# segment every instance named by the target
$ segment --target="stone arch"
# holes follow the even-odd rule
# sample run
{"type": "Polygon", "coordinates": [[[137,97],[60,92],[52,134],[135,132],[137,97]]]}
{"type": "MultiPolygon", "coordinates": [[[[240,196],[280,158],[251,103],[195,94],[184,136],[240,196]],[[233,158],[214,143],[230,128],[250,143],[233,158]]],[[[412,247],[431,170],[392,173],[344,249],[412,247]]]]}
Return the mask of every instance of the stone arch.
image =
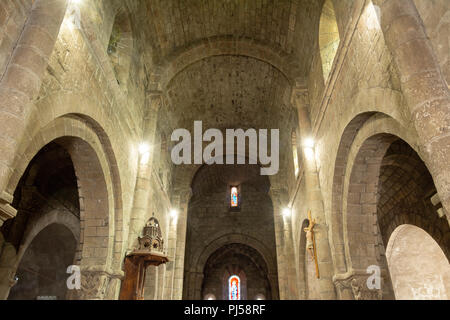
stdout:
{"type": "Polygon", "coordinates": [[[209,292],[214,291],[207,287],[205,281],[211,282],[211,272],[217,276],[212,277],[216,284],[221,286],[221,290],[216,292],[216,296],[220,296],[224,300],[228,300],[228,281],[231,276],[236,275],[240,277],[241,281],[241,288],[242,300],[250,299],[258,293],[254,289],[248,287],[247,279],[254,274],[247,275],[240,260],[238,263],[228,260],[232,257],[239,255],[243,256],[247,266],[251,265],[262,280],[263,278],[265,294],[271,297],[277,295],[273,286],[270,280],[267,262],[260,252],[247,243],[237,242],[231,242],[220,246],[207,256],[201,272],[206,278],[202,277],[200,282],[195,285],[199,286],[201,283],[201,297],[209,292]],[[221,265],[221,269],[215,270],[217,262],[221,265]],[[249,289],[255,291],[250,293],[250,297],[248,294],[249,289]],[[216,280],[221,279],[220,283],[216,280]],[[226,263],[224,264],[224,257],[226,263]]]}
{"type": "MultiPolygon", "coordinates": [[[[406,146],[415,158],[406,164],[405,168],[419,162],[428,178],[435,191],[433,180],[425,164],[417,152],[416,143],[417,139],[414,131],[402,127],[399,123],[385,115],[379,114],[368,115],[364,114],[357,118],[349,125],[347,133],[355,138],[347,140],[347,153],[338,154],[337,163],[335,173],[341,171],[345,175],[336,174],[333,195],[333,206],[332,229],[332,242],[335,248],[334,258],[336,269],[342,268],[346,275],[339,274],[334,277],[338,284],[342,275],[350,279],[354,297],[358,299],[393,298],[385,255],[385,243],[390,233],[400,223],[406,222],[425,227],[438,224],[440,229],[434,233],[437,240],[446,243],[450,237],[447,233],[448,226],[444,218],[440,220],[432,207],[423,218],[412,208],[401,207],[397,204],[392,205],[397,209],[389,213],[389,218],[384,217],[383,208],[384,203],[380,199],[386,198],[381,187],[387,180],[383,172],[383,166],[391,166],[399,161],[398,156],[391,157],[400,143],[406,146]],[[368,277],[367,268],[374,265],[380,266],[383,280],[382,290],[366,291],[363,282],[368,277]],[[358,128],[357,122],[365,120],[364,124],[358,128]],[[342,227],[342,239],[338,232],[342,227]],[[341,161],[342,168],[338,168],[341,161]]],[[[421,194],[413,194],[411,199],[419,200],[427,196],[423,191],[413,191],[421,194]]],[[[403,174],[407,177],[413,171],[406,169],[403,174]]],[[[402,187],[393,186],[398,190],[402,187]]],[[[343,145],[341,140],[341,151],[343,145]]]]}
{"type": "MultiPolygon", "coordinates": [[[[252,248],[257,251],[264,260],[264,262],[267,266],[270,285],[272,289],[273,297],[272,295],[273,300],[278,298],[278,286],[277,267],[276,258],[267,246],[255,238],[235,233],[237,234],[227,234],[219,237],[207,239],[208,240],[204,241],[208,243],[202,251],[197,251],[193,253],[194,255],[192,261],[196,261],[192,271],[196,275],[201,275],[208,260],[211,255],[222,247],[232,244],[243,244],[252,248]]],[[[192,298],[196,291],[200,292],[202,288],[198,286],[202,281],[198,281],[195,283],[189,283],[188,287],[190,292],[185,293],[192,298]]]]}
{"type": "Polygon", "coordinates": [[[385,114],[373,112],[365,112],[356,116],[348,123],[341,136],[340,142],[336,156],[333,175],[330,233],[330,241],[334,250],[332,250],[335,269],[337,273],[346,273],[349,269],[346,260],[343,232],[343,201],[345,177],[349,175],[349,171],[347,164],[350,158],[351,150],[355,142],[357,135],[367,137],[381,133],[388,133],[396,136],[407,142],[417,151],[415,134],[404,127],[396,120],[385,114]]]}
{"type": "Polygon", "coordinates": [[[405,300],[447,300],[450,295],[450,266],[448,258],[442,250],[443,248],[436,243],[431,235],[422,229],[416,226],[408,224],[404,224],[397,227],[390,237],[386,250],[386,254],[396,299],[405,300]]]}
{"type": "Polygon", "coordinates": [[[57,118],[39,131],[23,151],[22,156],[17,158],[17,163],[8,185],[8,191],[13,192],[29,163],[41,148],[51,142],[56,142],[66,149],[72,158],[79,186],[81,218],[83,224],[81,241],[83,241],[81,267],[85,268],[87,277],[100,277],[102,288],[93,288],[82,293],[81,298],[101,298],[107,295],[115,295],[115,289],[107,289],[110,277],[114,277],[115,283],[110,284],[109,288],[117,287],[119,278],[122,273],[119,269],[122,262],[120,258],[123,249],[123,241],[115,238],[117,228],[122,228],[122,197],[118,169],[112,148],[106,135],[95,121],[80,115],[72,114],[57,118]],[[104,206],[100,205],[99,199],[103,201],[104,206]],[[91,238],[86,242],[86,237],[91,238]]]}
{"type": "Polygon", "coordinates": [[[48,124],[38,132],[24,148],[20,150],[20,156],[18,156],[14,165],[14,170],[9,181],[6,188],[7,192],[12,194],[29,163],[39,151],[47,144],[54,140],[67,136],[76,137],[89,143],[100,159],[104,171],[109,176],[107,180],[112,180],[111,184],[114,202],[114,206],[116,209],[117,218],[122,218],[122,203],[120,177],[116,158],[112,146],[106,133],[96,121],[87,116],[75,114],[67,114],[57,118],[48,124]]]}
{"type": "Polygon", "coordinates": [[[27,228],[24,234],[23,240],[19,248],[17,255],[17,264],[19,264],[21,259],[29,246],[35,237],[43,230],[48,226],[52,224],[59,224],[65,226],[71,232],[75,239],[78,244],[80,241],[80,221],[73,215],[62,210],[53,210],[48,213],[41,216],[30,224],[28,224],[27,228]]]}
{"type": "MultiPolygon", "coordinates": [[[[200,165],[196,164],[175,166],[175,174],[171,175],[178,178],[173,182],[175,189],[181,189],[192,188],[192,183],[199,172],[204,168],[210,166],[206,162],[200,165]]],[[[224,138],[222,151],[215,155],[211,160],[212,161],[226,157],[231,154],[226,151],[228,147],[234,147],[234,160],[236,164],[237,159],[243,159],[247,165],[251,161],[262,167],[258,157],[258,146],[250,146],[246,141],[246,149],[244,153],[239,153],[237,149],[236,144],[228,143],[225,138],[225,134],[223,131],[224,138]],[[255,153],[256,157],[251,156],[251,152],[255,153]]],[[[277,175],[271,175],[267,176],[269,180],[271,185],[278,185],[279,179],[277,175]]],[[[193,143],[191,147],[192,152],[194,151],[193,143]]],[[[205,142],[202,147],[205,148],[205,142]]],[[[282,169],[280,163],[280,172],[282,169]]],[[[224,165],[226,163],[224,160],[224,165]]]]}
{"type": "Polygon", "coordinates": [[[231,55],[249,57],[260,61],[265,62],[273,67],[283,74],[290,83],[294,82],[295,78],[299,76],[298,66],[291,62],[286,63],[291,59],[284,53],[254,40],[253,39],[250,46],[248,40],[238,40],[219,37],[215,39],[207,39],[172,57],[166,64],[165,71],[162,75],[161,82],[163,88],[166,88],[174,77],[189,66],[207,58],[215,56],[231,55]]]}
{"type": "Polygon", "coordinates": [[[276,270],[275,257],[271,254],[269,249],[262,243],[258,240],[251,237],[239,234],[228,234],[213,240],[209,242],[209,243],[202,252],[197,252],[194,261],[197,261],[195,268],[195,271],[202,271],[205,264],[207,260],[213,252],[228,244],[236,243],[240,243],[245,244],[253,248],[259,252],[264,259],[268,267],[270,273],[276,270]]]}
{"type": "Polygon", "coordinates": [[[8,299],[13,300],[22,300],[35,299],[39,296],[53,297],[50,299],[66,300],[70,292],[67,287],[66,282],[68,275],[66,271],[69,266],[73,264],[77,244],[76,239],[70,229],[64,224],[54,223],[50,223],[37,233],[24,253],[15,270],[17,278],[17,283],[11,289],[8,299]]]}
{"type": "Polygon", "coordinates": [[[320,55],[322,63],[322,67],[324,82],[327,83],[340,42],[340,37],[333,4],[331,0],[326,0],[323,6],[319,26],[319,45],[320,55]]]}

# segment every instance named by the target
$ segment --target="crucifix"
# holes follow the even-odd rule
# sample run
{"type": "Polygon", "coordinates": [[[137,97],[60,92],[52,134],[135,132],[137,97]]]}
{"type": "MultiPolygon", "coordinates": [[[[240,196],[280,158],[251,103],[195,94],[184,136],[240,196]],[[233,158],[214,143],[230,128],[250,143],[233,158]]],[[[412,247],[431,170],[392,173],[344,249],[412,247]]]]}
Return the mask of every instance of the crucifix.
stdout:
{"type": "Polygon", "coordinates": [[[315,264],[316,274],[316,278],[319,279],[320,278],[317,258],[316,245],[315,241],[314,232],[315,221],[311,216],[311,212],[309,209],[308,214],[308,220],[309,224],[308,227],[304,228],[304,230],[306,233],[306,238],[307,242],[306,247],[312,259],[314,260],[315,264]]]}

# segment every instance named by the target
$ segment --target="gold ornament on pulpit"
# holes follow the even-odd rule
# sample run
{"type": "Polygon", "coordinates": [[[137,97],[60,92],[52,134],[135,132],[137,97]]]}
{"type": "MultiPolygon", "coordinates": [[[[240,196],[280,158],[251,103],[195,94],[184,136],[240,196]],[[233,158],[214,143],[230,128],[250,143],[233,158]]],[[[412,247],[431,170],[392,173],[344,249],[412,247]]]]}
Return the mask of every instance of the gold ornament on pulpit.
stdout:
{"type": "Polygon", "coordinates": [[[311,216],[311,211],[308,211],[308,220],[309,224],[308,227],[304,228],[304,230],[306,233],[306,248],[314,262],[315,262],[316,276],[318,280],[320,278],[318,265],[317,256],[316,246],[314,233],[315,221],[311,216]]]}

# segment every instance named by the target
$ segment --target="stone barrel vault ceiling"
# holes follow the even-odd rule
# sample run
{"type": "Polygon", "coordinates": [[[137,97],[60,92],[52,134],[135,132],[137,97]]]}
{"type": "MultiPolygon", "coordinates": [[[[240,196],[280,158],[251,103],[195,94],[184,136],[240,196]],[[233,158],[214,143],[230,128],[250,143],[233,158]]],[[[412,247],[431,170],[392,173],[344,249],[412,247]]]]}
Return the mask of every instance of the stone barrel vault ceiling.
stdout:
{"type": "Polygon", "coordinates": [[[252,44],[259,44],[288,57],[289,62],[298,65],[300,75],[306,75],[310,67],[312,52],[315,45],[321,8],[323,4],[323,0],[208,0],[154,0],[147,3],[145,15],[142,19],[148,26],[148,35],[152,48],[153,59],[157,64],[161,64],[191,47],[207,42],[212,42],[218,39],[244,40],[252,44]],[[311,30],[308,32],[300,32],[304,30],[311,30]]]}
{"type": "Polygon", "coordinates": [[[195,120],[203,120],[204,128],[267,128],[268,123],[277,128],[276,122],[277,116],[280,112],[283,96],[288,88],[288,81],[279,71],[267,63],[251,58],[239,56],[215,56],[200,61],[191,65],[180,73],[173,79],[168,87],[167,94],[169,101],[170,112],[179,117],[176,125],[186,128],[191,128],[195,120]]]}

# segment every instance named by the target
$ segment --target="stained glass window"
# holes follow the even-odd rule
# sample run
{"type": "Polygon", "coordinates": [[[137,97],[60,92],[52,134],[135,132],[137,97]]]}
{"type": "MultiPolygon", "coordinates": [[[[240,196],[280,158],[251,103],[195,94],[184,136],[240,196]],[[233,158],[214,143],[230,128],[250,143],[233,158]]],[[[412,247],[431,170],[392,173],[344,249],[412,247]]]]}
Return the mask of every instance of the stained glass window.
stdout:
{"type": "Polygon", "coordinates": [[[239,201],[238,191],[237,187],[232,187],[231,190],[231,207],[238,207],[239,201]]]}
{"type": "Polygon", "coordinates": [[[241,299],[240,286],[240,279],[238,276],[234,275],[230,277],[228,282],[229,288],[229,300],[239,300],[241,299]]]}

